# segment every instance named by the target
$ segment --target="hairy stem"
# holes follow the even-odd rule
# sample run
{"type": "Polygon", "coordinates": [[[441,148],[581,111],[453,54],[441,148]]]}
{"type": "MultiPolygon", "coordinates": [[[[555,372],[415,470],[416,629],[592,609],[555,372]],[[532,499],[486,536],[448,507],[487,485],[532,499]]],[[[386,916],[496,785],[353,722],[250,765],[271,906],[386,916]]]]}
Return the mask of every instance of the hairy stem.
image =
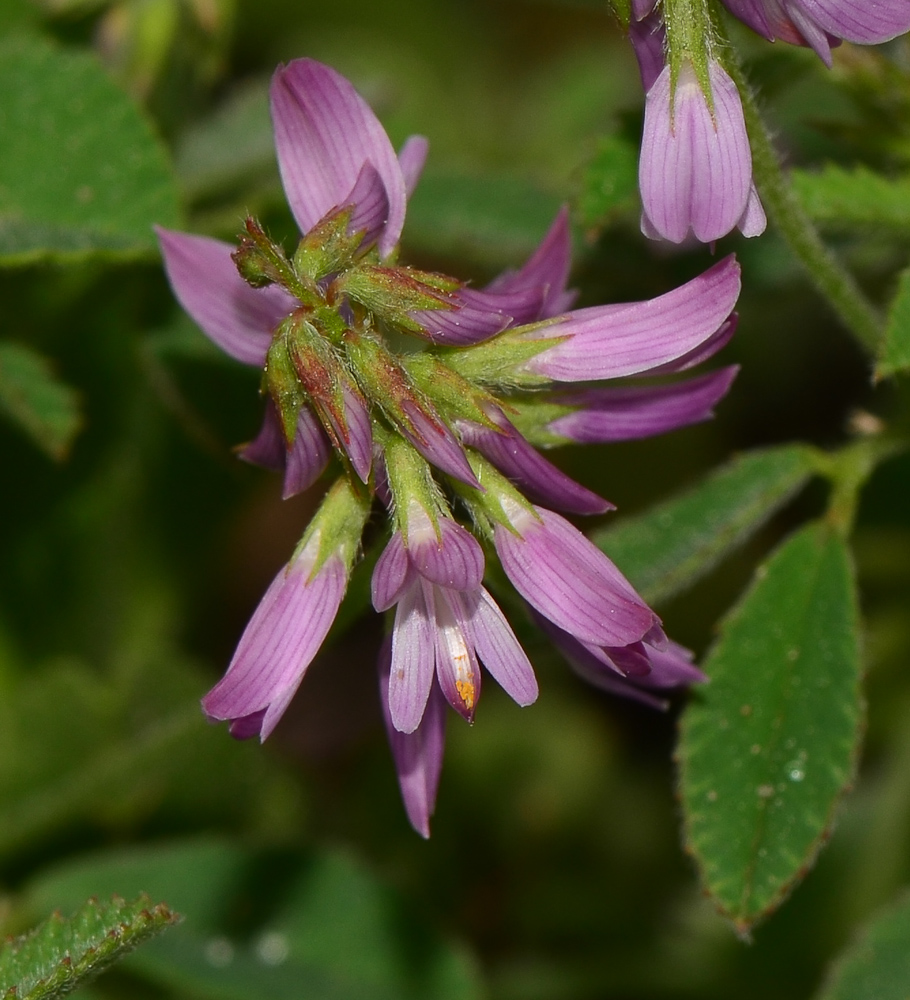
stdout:
{"type": "Polygon", "coordinates": [[[883,328],[883,321],[874,305],[867,299],[852,276],[822,240],[818,231],[795,194],[784,172],[780,160],[741,67],[728,49],[725,63],[740,92],[752,150],[754,178],[768,216],[784,238],[791,250],[807,271],[816,287],[865,350],[874,354],[877,350],[883,328]]]}

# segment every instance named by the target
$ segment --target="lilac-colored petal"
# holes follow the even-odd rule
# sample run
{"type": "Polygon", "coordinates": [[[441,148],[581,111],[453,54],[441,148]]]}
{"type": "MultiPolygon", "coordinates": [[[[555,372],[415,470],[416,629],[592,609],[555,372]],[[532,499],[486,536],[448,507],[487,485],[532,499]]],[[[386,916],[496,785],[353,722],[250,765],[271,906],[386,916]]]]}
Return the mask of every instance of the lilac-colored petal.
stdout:
{"type": "Polygon", "coordinates": [[[566,338],[534,358],[525,365],[531,371],[557,381],[589,381],[653,371],[693,351],[717,333],[731,313],[740,290],[740,268],[731,255],[679,288],[653,299],[642,302],[577,310],[562,320],[528,334],[536,338],[562,336],[566,338]]]}
{"type": "Polygon", "coordinates": [[[910,4],[905,0],[877,0],[873,3],[860,0],[793,0],[792,6],[799,7],[826,32],[838,38],[862,44],[877,44],[891,39],[910,30],[910,4]]]}
{"type": "Polygon", "coordinates": [[[449,309],[441,309],[411,310],[409,316],[423,328],[422,336],[436,344],[451,346],[465,346],[483,341],[500,332],[512,324],[512,317],[504,314],[496,309],[483,306],[479,308],[468,305],[462,305],[449,309]]]}
{"type": "Polygon", "coordinates": [[[690,139],[692,145],[691,210],[691,228],[696,238],[705,243],[713,242],[734,229],[745,214],[747,203],[753,190],[751,149],[746,131],[741,99],[735,84],[718,63],[711,62],[708,67],[713,99],[713,109],[709,109],[693,70],[688,81],[685,66],[676,87],[675,108],[680,120],[677,133],[683,129],[685,116],[690,115],[690,139]]]}
{"type": "Polygon", "coordinates": [[[535,313],[531,314],[519,302],[512,302],[502,310],[513,314],[515,325],[523,323],[551,318],[567,310],[575,297],[575,293],[566,291],[571,262],[571,244],[568,209],[563,205],[539,247],[520,270],[506,272],[498,277],[484,290],[484,294],[502,295],[528,289],[539,290],[542,296],[535,313]]]}
{"type": "Polygon", "coordinates": [[[424,583],[424,590],[428,605],[432,602],[434,610],[436,663],[437,678],[443,694],[451,706],[469,722],[473,720],[480,694],[481,678],[480,670],[474,650],[474,639],[469,616],[460,593],[424,583]]]}
{"type": "Polygon", "coordinates": [[[413,733],[407,734],[398,731],[393,724],[385,695],[391,668],[391,645],[387,640],[380,651],[379,662],[380,687],[383,716],[405,808],[412,827],[426,839],[430,836],[429,821],[434,811],[443,759],[445,734],[445,701],[435,684],[431,689],[421,723],[413,733]]]}
{"type": "Polygon", "coordinates": [[[229,732],[232,737],[239,740],[243,740],[260,735],[265,714],[265,709],[234,720],[229,723],[229,732]]]}
{"type": "Polygon", "coordinates": [[[475,424],[465,423],[461,426],[462,437],[466,444],[473,446],[492,462],[499,470],[518,486],[529,499],[573,513],[584,514],[596,514],[615,509],[613,505],[575,481],[542,456],[500,412],[491,415],[501,430],[497,432],[475,424]]]}
{"type": "Polygon", "coordinates": [[[624,678],[604,662],[597,648],[580,642],[532,609],[532,616],[538,625],[551,639],[563,655],[575,673],[584,680],[606,692],[636,701],[659,710],[666,710],[669,704],[666,700],[658,698],[638,687],[635,681],[624,678]]]}
{"type": "Polygon", "coordinates": [[[407,541],[408,554],[416,570],[427,580],[440,586],[460,591],[473,590],[480,586],[484,570],[484,559],[482,549],[471,533],[450,518],[440,517],[437,522],[439,531],[438,538],[431,523],[428,531],[423,530],[417,533],[409,533],[407,541]]]}
{"type": "Polygon", "coordinates": [[[619,647],[602,647],[602,652],[611,665],[622,675],[639,681],[651,672],[651,663],[644,643],[639,642],[619,647]]]}
{"type": "Polygon", "coordinates": [[[412,135],[405,142],[398,154],[398,158],[406,189],[407,196],[410,197],[418,183],[424,167],[428,152],[429,142],[424,136],[412,135]]]}
{"type": "Polygon", "coordinates": [[[311,580],[312,552],[305,555],[279,573],[270,586],[245,629],[225,676],[202,700],[203,709],[210,718],[222,720],[241,720],[263,711],[260,734],[263,740],[270,734],[297,688],[306,670],[322,643],[335,617],[346,587],[347,573],[340,560],[331,556],[311,580]]]}
{"type": "Polygon", "coordinates": [[[528,284],[494,291],[463,288],[455,293],[455,298],[462,304],[462,308],[467,308],[499,314],[503,322],[508,326],[525,324],[539,320],[542,316],[548,286],[541,283],[528,284]]]}
{"type": "Polygon", "coordinates": [[[666,65],[664,52],[666,33],[663,20],[660,16],[644,17],[629,22],[629,38],[638,63],[644,91],[649,92],[666,65]]]}
{"type": "Polygon", "coordinates": [[[538,696],[538,686],[533,667],[501,610],[487,591],[481,588],[477,593],[463,596],[469,610],[473,608],[472,621],[476,653],[489,673],[515,702],[523,707],[534,703],[538,696]]]}
{"type": "Polygon", "coordinates": [[[589,443],[637,439],[657,435],[713,417],[713,407],[727,392],[738,371],[738,366],[731,366],[708,374],[669,385],[642,387],[627,387],[584,390],[558,397],[556,402],[580,408],[575,412],[555,420],[548,425],[548,431],[576,442],[589,443]]]}
{"type": "Polygon", "coordinates": [[[644,212],[652,228],[670,242],[681,243],[691,232],[702,242],[714,242],[734,228],[744,214],[751,189],[751,155],[740,99],[735,84],[715,61],[708,66],[713,103],[709,103],[691,66],[687,61],[680,72],[673,91],[669,66],[665,67],[647,94],[639,177],[644,212]]]}
{"type": "Polygon", "coordinates": [[[441,470],[475,488],[482,489],[469,464],[463,448],[445,424],[433,421],[423,410],[405,403],[403,407],[411,424],[412,430],[401,426],[402,433],[416,450],[429,462],[441,470]]]}
{"type": "Polygon", "coordinates": [[[155,227],[164,259],[165,269],[175,296],[186,311],[209,338],[230,356],[246,364],[260,367],[264,366],[272,331],[286,315],[299,306],[297,300],[275,284],[255,290],[241,278],[231,257],[236,248],[226,243],[206,237],[167,230],[161,227],[155,227]]]}
{"type": "MultiPolygon", "coordinates": [[[[780,11],[780,5],[774,0],[723,0],[724,4],[732,14],[768,40],[773,40],[777,37],[785,37],[778,31],[774,30],[768,15],[775,7],[780,11]]],[[[784,39],[798,44],[797,39],[784,39]]]]}
{"type": "Polygon", "coordinates": [[[334,208],[339,207],[354,186],[364,164],[370,162],[379,174],[388,196],[389,214],[378,244],[382,256],[387,255],[397,243],[404,221],[406,201],[405,182],[398,159],[381,124],[350,82],[329,67],[309,59],[298,59],[280,67],[273,76],[270,95],[277,154],[283,185],[293,214],[302,232],[306,232],[334,208]]]}
{"type": "Polygon", "coordinates": [[[404,590],[397,605],[392,638],[392,663],[388,691],[388,705],[393,727],[401,733],[412,733],[419,725],[424,713],[433,680],[435,653],[433,627],[420,579],[415,576],[413,585],[404,590]]]}
{"type": "Polygon", "coordinates": [[[383,230],[389,215],[389,198],[380,175],[372,163],[367,162],[363,165],[353,189],[343,202],[343,207],[350,207],[352,211],[348,226],[349,234],[363,232],[362,246],[366,247],[376,242],[383,230]]]}
{"type": "Polygon", "coordinates": [[[558,515],[541,508],[536,508],[540,521],[523,510],[512,518],[518,535],[499,525],[495,528],[494,543],[504,570],[517,591],[536,609],[564,630],[584,641],[598,645],[619,646],[639,641],[652,625],[655,615],[634,592],[612,563],[580,532],[558,515]]]}
{"type": "Polygon", "coordinates": [[[284,469],[287,452],[283,433],[278,415],[270,396],[266,401],[262,425],[257,437],[239,449],[237,453],[242,460],[264,468],[277,469],[284,469]]]}
{"type": "Polygon", "coordinates": [[[345,426],[334,428],[342,441],[353,470],[364,483],[368,482],[372,463],[372,422],[367,405],[358,391],[347,383],[343,388],[345,412],[345,426]]]}
{"type": "Polygon", "coordinates": [[[645,18],[653,11],[657,4],[657,0],[632,0],[632,14],[634,19],[639,21],[645,18]]]}
{"type": "Polygon", "coordinates": [[[308,489],[320,476],[327,466],[331,453],[331,447],[323,429],[317,418],[305,405],[299,412],[294,442],[286,454],[286,466],[282,497],[286,499],[308,489]]]}
{"type": "Polygon", "coordinates": [[[371,592],[373,607],[378,612],[385,611],[398,601],[402,591],[408,582],[410,565],[400,532],[395,532],[377,561],[371,579],[371,592]]]}
{"type": "Polygon", "coordinates": [[[727,319],[713,334],[694,349],[663,365],[658,366],[642,374],[650,376],[679,373],[694,368],[721,350],[731,339],[736,330],[738,323],[738,314],[734,312],[727,319]]]}
{"type": "Polygon", "coordinates": [[[745,209],[736,226],[744,236],[750,238],[760,235],[765,229],[767,225],[767,218],[754,183],[751,186],[745,209]]]}
{"type": "Polygon", "coordinates": [[[652,671],[642,683],[657,689],[683,686],[693,683],[702,683],[708,680],[705,674],[693,664],[691,652],[676,643],[671,642],[666,650],[648,650],[652,671]]]}

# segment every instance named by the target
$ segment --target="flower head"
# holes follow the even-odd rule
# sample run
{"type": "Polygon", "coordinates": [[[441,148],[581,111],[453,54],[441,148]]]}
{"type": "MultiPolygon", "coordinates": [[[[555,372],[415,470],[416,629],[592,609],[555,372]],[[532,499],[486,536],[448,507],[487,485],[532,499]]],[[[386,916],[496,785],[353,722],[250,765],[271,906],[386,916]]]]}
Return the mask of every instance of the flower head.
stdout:
{"type": "Polygon", "coordinates": [[[446,705],[471,722],[478,708],[482,666],[520,706],[535,701],[538,689],[533,668],[503,612],[483,584],[486,551],[497,554],[516,590],[557,635],[615,666],[619,676],[697,679],[697,672],[668,669],[666,641],[658,619],[609,560],[558,512],[601,513],[613,505],[559,471],[536,448],[574,441],[608,440],[662,432],[705,418],[733,379],[733,368],[671,385],[597,387],[592,380],[669,374],[687,369],[719,350],[732,334],[740,271],[731,257],[680,288],[650,301],[572,311],[573,294],[566,289],[571,244],[565,210],[527,263],[482,289],[396,263],[406,204],[426,156],[426,140],[411,138],[397,157],[376,117],[346,79],[320,63],[298,59],[275,72],[270,102],[282,181],[301,236],[293,254],[271,240],[255,219],[247,219],[238,248],[206,237],[158,230],[166,269],[177,298],[208,336],[236,360],[262,369],[266,411],[261,430],[239,453],[244,460],[283,470],[285,497],[310,487],[332,463],[338,475],[287,567],[276,577],[244,632],[224,679],[202,700],[208,716],[230,721],[234,736],[270,734],[331,627],[360,549],[362,532],[377,499],[385,509],[391,531],[371,579],[374,607],[390,616],[391,634],[380,658],[383,706],[408,815],[417,830],[427,835],[441,768],[446,705]],[[396,350],[400,337],[417,338],[420,350],[396,350]]]}

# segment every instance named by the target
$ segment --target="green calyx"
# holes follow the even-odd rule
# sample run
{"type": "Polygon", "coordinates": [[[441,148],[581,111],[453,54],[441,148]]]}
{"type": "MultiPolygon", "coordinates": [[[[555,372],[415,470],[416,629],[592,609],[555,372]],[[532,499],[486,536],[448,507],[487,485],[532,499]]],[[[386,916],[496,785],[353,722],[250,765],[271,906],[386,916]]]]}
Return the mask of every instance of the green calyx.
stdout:
{"type": "Polygon", "coordinates": [[[355,480],[349,477],[339,477],[329,490],[300,540],[294,554],[294,560],[310,545],[315,543],[318,547],[309,579],[315,577],[328,558],[334,556],[342,560],[346,569],[350,570],[358,553],[363,530],[370,513],[372,497],[365,489],[359,488],[355,480]]]}
{"type": "Polygon", "coordinates": [[[316,226],[303,236],[293,257],[293,263],[297,273],[315,282],[331,274],[346,270],[354,264],[364,236],[363,231],[350,231],[352,208],[346,207],[322,219],[316,226]]]}
{"type": "Polygon", "coordinates": [[[497,470],[491,462],[477,452],[469,451],[468,458],[473,472],[483,488],[483,492],[454,480],[452,486],[470,513],[477,528],[488,540],[492,541],[495,525],[499,524],[511,531],[515,531],[508,509],[522,508],[537,516],[533,506],[511,482],[497,470]]]}
{"type": "Polygon", "coordinates": [[[454,372],[476,386],[505,390],[537,388],[549,384],[549,379],[527,370],[527,363],[565,338],[559,336],[535,337],[530,335],[555,324],[558,320],[548,320],[507,330],[480,343],[462,348],[448,348],[438,352],[438,357],[454,372]]]}
{"type": "MultiPolygon", "coordinates": [[[[713,109],[713,96],[708,67],[715,56],[717,31],[710,6],[710,0],[663,0],[662,7],[667,36],[667,56],[670,67],[671,81],[671,94],[675,96],[676,87],[686,67],[690,66],[706,98],[709,108],[713,109]]],[[[671,95],[671,109],[675,99],[671,95]]]]}
{"type": "Polygon", "coordinates": [[[431,521],[438,534],[438,518],[448,513],[447,505],[440,489],[433,477],[429,465],[410,444],[397,435],[390,434],[385,437],[383,450],[389,487],[393,499],[392,516],[395,527],[404,539],[408,538],[409,519],[420,509],[431,521]]]}
{"type": "Polygon", "coordinates": [[[457,307],[450,294],[460,288],[460,283],[441,275],[405,267],[391,267],[374,264],[364,264],[344,272],[334,283],[337,291],[368,310],[384,321],[392,324],[409,333],[421,336],[425,333],[423,326],[410,315],[413,311],[451,309],[457,307]]]}

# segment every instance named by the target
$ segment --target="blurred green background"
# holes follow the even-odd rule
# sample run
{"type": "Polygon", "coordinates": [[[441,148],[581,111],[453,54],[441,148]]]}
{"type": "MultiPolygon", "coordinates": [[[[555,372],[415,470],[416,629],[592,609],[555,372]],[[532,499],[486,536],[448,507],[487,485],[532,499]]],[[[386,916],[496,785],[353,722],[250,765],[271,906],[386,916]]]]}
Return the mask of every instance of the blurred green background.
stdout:
{"type": "MultiPolygon", "coordinates": [[[[259,427],[258,375],[219,355],[178,311],[151,243],[132,254],[19,261],[0,270],[3,337],[39,350],[77,395],[82,427],[64,458],[49,459],[14,421],[0,421],[4,465],[0,549],[0,927],[11,933],[92,893],[151,891],[189,915],[186,924],[89,988],[93,997],[493,997],[504,1000],[712,1000],[810,997],[858,924],[910,880],[910,506],[910,461],[899,457],[880,468],[867,491],[856,536],[870,705],[862,775],[816,868],[782,908],[743,943],[703,897],[680,841],[672,759],[679,703],[664,715],[588,690],[522,619],[519,629],[541,679],[540,703],[522,711],[489,683],[473,728],[452,717],[433,838],[425,844],[407,826],[381,724],[374,661],[383,624],[364,607],[364,586],[351,588],[352,625],[322,652],[269,744],[238,744],[203,720],[197,699],[220,675],[250,613],[307,522],[315,496],[281,502],[278,478],[238,462],[230,451],[259,427]]],[[[581,304],[642,298],[665,291],[710,265],[710,250],[655,246],[639,235],[635,170],[643,101],[633,56],[603,3],[549,0],[122,0],[4,0],[0,29],[7,40],[40,35],[69,51],[92,50],[148,116],[175,169],[181,218],[160,221],[231,240],[248,210],[289,239],[294,231],[278,185],[267,110],[267,83],[276,63],[306,54],[336,66],[370,101],[396,144],[415,131],[431,139],[429,166],[409,209],[402,258],[480,283],[529,256],[562,202],[572,204],[581,304]]],[[[560,453],[556,460],[619,506],[615,519],[650,506],[740,450],[799,438],[827,447],[845,441],[858,408],[907,425],[906,385],[872,388],[868,363],[817,296],[773,231],[751,243],[729,236],[715,253],[738,252],[746,274],[739,333],[720,361],[744,366],[716,421],[655,440],[560,453]]],[[[789,165],[864,164],[904,172],[910,160],[910,46],[900,40],[880,54],[843,47],[830,73],[808,52],[764,44],[731,26],[789,165]]],[[[701,653],[763,552],[824,501],[812,487],[706,580],[659,610],[669,634],[701,653]]],[[[829,226],[825,230],[874,296],[888,295],[907,256],[907,230],[829,226]]]]}

